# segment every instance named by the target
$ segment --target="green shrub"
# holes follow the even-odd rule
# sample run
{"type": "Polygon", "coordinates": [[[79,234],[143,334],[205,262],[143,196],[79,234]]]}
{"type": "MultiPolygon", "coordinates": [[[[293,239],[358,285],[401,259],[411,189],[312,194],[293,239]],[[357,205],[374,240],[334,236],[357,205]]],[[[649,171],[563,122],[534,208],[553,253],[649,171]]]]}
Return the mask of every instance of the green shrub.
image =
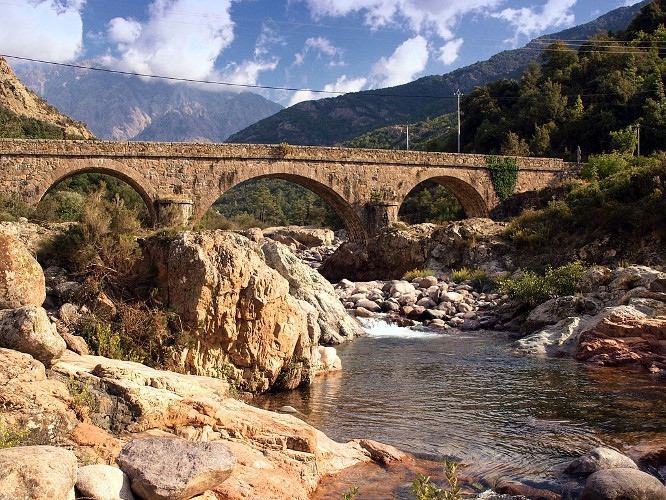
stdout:
{"type": "Polygon", "coordinates": [[[8,425],[5,421],[1,414],[0,417],[0,449],[21,445],[23,441],[30,433],[30,429],[22,429],[17,425],[8,425]]]}
{"type": "Polygon", "coordinates": [[[38,221],[58,222],[79,221],[83,214],[85,201],[85,197],[79,193],[68,191],[54,191],[45,195],[37,207],[32,215],[32,219],[38,221]]]}
{"type": "Polygon", "coordinates": [[[465,281],[470,282],[473,287],[481,291],[487,285],[494,285],[495,281],[490,276],[487,272],[480,269],[472,270],[464,267],[457,270],[452,270],[452,280],[459,283],[465,281]]]}
{"type": "Polygon", "coordinates": [[[16,196],[15,195],[9,196],[0,194],[0,221],[16,222],[21,217],[29,217],[31,213],[31,209],[16,196]]]}
{"type": "Polygon", "coordinates": [[[582,165],[580,174],[583,179],[594,180],[603,179],[613,174],[628,168],[632,157],[629,154],[616,151],[608,154],[596,155],[592,155],[588,158],[588,162],[582,165]]]}
{"type": "Polygon", "coordinates": [[[403,280],[410,281],[414,280],[415,278],[429,276],[433,276],[434,272],[429,269],[426,268],[422,269],[414,269],[408,272],[403,276],[403,280]]]}
{"type": "Polygon", "coordinates": [[[587,268],[583,263],[577,261],[555,268],[549,267],[543,277],[531,271],[525,271],[515,278],[510,277],[499,280],[498,285],[500,291],[509,295],[512,300],[533,308],[551,298],[564,295],[571,295],[577,292],[579,283],[587,268]]]}
{"type": "Polygon", "coordinates": [[[458,484],[457,469],[459,465],[454,462],[447,461],[445,463],[445,467],[444,471],[448,486],[446,490],[438,487],[432,482],[430,476],[425,476],[419,473],[412,483],[412,490],[417,500],[462,500],[460,493],[461,489],[458,484]]]}

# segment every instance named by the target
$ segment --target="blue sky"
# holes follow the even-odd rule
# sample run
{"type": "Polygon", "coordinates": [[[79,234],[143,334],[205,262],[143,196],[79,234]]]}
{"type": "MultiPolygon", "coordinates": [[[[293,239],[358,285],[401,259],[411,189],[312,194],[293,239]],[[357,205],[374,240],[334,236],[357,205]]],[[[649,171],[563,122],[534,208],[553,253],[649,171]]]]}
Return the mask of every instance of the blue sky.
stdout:
{"type": "MultiPolygon", "coordinates": [[[[500,51],[521,46],[534,37],[584,23],[620,6],[634,4],[639,0],[44,0],[0,0],[0,53],[58,62],[94,61],[98,65],[124,71],[245,84],[347,92],[398,85],[426,75],[441,74],[489,57],[500,51]]],[[[308,99],[328,96],[299,91],[263,91],[264,95],[285,105],[308,99]]]]}

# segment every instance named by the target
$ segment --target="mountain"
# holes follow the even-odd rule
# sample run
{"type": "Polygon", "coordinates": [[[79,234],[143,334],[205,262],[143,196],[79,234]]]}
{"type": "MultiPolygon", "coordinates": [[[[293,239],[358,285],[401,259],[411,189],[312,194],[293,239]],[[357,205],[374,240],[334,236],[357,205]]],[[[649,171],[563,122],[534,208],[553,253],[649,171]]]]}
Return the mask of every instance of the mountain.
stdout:
{"type": "Polygon", "coordinates": [[[38,64],[32,65],[16,65],[16,72],[24,83],[65,113],[88,124],[89,128],[100,138],[114,140],[192,141],[208,142],[222,142],[232,134],[255,122],[281,110],[282,106],[259,95],[248,92],[215,91],[189,85],[171,83],[84,69],[38,64]]]}
{"type": "Polygon", "coordinates": [[[544,48],[553,40],[584,40],[600,32],[616,32],[626,29],[641,7],[650,2],[646,0],[638,4],[614,10],[589,23],[535,39],[523,48],[501,52],[486,61],[476,63],[444,75],[427,76],[406,84],[390,88],[347,94],[333,98],[302,102],[262,120],[231,136],[227,141],[239,143],[276,143],[285,142],[297,145],[332,145],[346,141],[365,133],[384,126],[416,122],[456,111],[455,91],[469,92],[475,87],[503,78],[518,78],[530,62],[538,60],[544,48]]]}
{"type": "Polygon", "coordinates": [[[25,87],[22,82],[18,79],[5,59],[0,56],[0,136],[18,138],[65,138],[88,139],[94,138],[93,134],[81,123],[76,122],[63,114],[25,87]]]}

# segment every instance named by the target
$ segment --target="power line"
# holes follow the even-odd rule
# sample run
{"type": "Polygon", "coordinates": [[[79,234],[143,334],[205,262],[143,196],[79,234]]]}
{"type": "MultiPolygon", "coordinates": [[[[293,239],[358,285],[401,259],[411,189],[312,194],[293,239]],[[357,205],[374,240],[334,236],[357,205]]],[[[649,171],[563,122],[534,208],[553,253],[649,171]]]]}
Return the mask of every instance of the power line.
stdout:
{"type": "MultiPolygon", "coordinates": [[[[298,92],[302,91],[317,94],[342,95],[349,94],[349,92],[302,88],[237,83],[218,81],[194,79],[132,72],[78,64],[56,62],[6,54],[0,54],[0,57],[8,58],[37,63],[115,74],[178,82],[246,88],[265,90],[272,90],[298,92]]],[[[457,95],[405,94],[389,93],[371,89],[359,92],[365,97],[411,98],[428,99],[458,99],[457,95]]],[[[619,91],[610,93],[577,94],[566,97],[609,97],[619,95],[619,91]]],[[[487,97],[497,100],[517,100],[523,98],[519,96],[496,96],[488,95],[487,97]]],[[[655,93],[657,90],[644,90],[636,93],[655,93]]]]}

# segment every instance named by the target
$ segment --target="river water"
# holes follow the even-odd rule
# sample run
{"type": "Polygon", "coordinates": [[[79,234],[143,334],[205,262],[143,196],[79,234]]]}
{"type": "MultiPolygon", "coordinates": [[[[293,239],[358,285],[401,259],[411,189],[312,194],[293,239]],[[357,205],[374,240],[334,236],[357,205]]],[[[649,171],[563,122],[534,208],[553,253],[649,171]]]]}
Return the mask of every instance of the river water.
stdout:
{"type": "Polygon", "coordinates": [[[540,359],[516,353],[505,333],[486,331],[473,332],[414,330],[376,323],[368,328],[369,335],[337,348],[343,363],[343,372],[320,377],[311,387],[269,396],[255,403],[271,410],[287,405],[297,408],[299,417],[341,442],[354,438],[368,438],[390,444],[421,457],[438,460],[451,459],[469,464],[464,471],[492,484],[501,479],[518,479],[536,484],[554,484],[565,463],[594,447],[604,445],[621,449],[666,434],[666,379],[657,375],[629,373],[618,369],[592,368],[570,359],[540,359]]]}

